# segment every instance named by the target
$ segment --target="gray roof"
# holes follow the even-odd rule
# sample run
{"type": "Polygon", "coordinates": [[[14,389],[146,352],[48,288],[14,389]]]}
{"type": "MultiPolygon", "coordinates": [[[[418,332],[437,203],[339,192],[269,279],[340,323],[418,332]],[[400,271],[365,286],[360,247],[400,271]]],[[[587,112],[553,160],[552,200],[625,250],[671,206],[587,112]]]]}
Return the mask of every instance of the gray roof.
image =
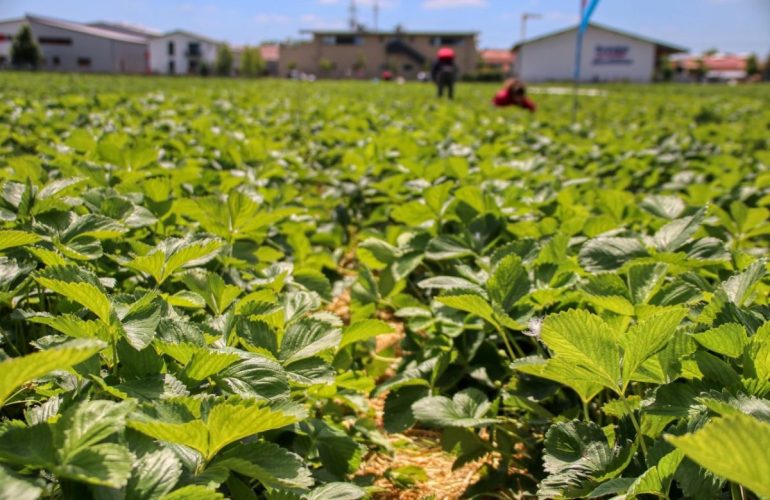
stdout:
{"type": "Polygon", "coordinates": [[[206,36],[191,32],[185,30],[177,29],[162,34],[154,36],[153,38],[160,39],[179,34],[201,41],[206,42],[213,44],[220,44],[224,43],[224,42],[210,38],[206,36]]]}
{"type": "Polygon", "coordinates": [[[103,29],[125,34],[141,37],[150,37],[157,36],[161,34],[159,31],[141,26],[126,23],[102,21],[93,22],[87,23],[87,26],[103,29]]]}
{"type": "MultiPolygon", "coordinates": [[[[670,52],[689,52],[689,49],[646,37],[620,30],[598,23],[590,22],[588,26],[598,29],[641,41],[652,44],[670,52]]],[[[579,26],[575,25],[564,29],[549,33],[517,43],[513,48],[515,52],[519,47],[549,38],[573,31],[577,30],[579,26]]]]}
{"type": "Polygon", "coordinates": [[[117,32],[106,29],[89,26],[84,24],[28,14],[25,19],[31,23],[36,23],[52,27],[80,33],[103,38],[130,43],[142,44],[146,44],[146,38],[117,32]]]}
{"type": "Polygon", "coordinates": [[[478,35],[479,31],[426,31],[422,30],[384,31],[356,30],[325,30],[303,29],[299,33],[307,34],[330,35],[347,35],[351,36],[360,35],[383,36],[462,36],[474,36],[478,35]]]}

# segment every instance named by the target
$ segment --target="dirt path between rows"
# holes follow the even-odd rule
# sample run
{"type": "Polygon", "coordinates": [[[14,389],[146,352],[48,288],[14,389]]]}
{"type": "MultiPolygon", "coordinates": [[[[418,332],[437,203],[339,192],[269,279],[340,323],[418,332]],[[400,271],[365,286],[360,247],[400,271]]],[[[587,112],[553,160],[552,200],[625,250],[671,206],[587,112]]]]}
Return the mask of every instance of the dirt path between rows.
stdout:
{"type": "MultiPolygon", "coordinates": [[[[416,429],[411,429],[401,434],[390,434],[385,431],[383,424],[384,405],[387,393],[367,400],[374,412],[377,428],[391,445],[392,453],[382,452],[370,452],[365,458],[356,476],[374,476],[374,485],[377,490],[372,497],[377,500],[417,500],[425,498],[433,498],[437,500],[450,500],[459,499],[468,487],[479,479],[479,468],[484,464],[483,460],[466,464],[456,470],[451,469],[456,457],[442,450],[440,442],[441,434],[435,431],[416,429]],[[397,484],[388,478],[390,471],[404,467],[418,467],[424,471],[426,479],[407,486],[397,484]]],[[[379,353],[391,347],[395,347],[395,358],[401,358],[400,344],[405,335],[404,324],[389,311],[380,311],[377,316],[393,328],[393,333],[381,335],[376,338],[375,352],[379,353]]],[[[347,324],[350,319],[350,292],[346,291],[337,297],[327,309],[340,317],[347,324]]],[[[385,376],[393,376],[400,360],[395,360],[385,376]]]]}

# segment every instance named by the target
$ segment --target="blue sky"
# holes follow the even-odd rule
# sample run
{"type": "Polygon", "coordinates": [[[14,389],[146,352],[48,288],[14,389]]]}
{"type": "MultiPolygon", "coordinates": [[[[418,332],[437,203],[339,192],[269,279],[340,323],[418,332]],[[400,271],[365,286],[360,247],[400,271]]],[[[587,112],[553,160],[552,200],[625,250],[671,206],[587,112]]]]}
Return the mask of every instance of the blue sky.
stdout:
{"type": "MultiPolygon", "coordinates": [[[[162,30],[182,28],[238,44],[299,37],[300,28],[340,28],[346,25],[350,0],[0,0],[0,19],[19,16],[27,12],[77,21],[110,20],[134,23],[162,30]]],[[[712,47],[731,52],[756,52],[762,56],[770,54],[770,0],[601,0],[593,20],[622,29],[687,47],[696,52],[712,47]]],[[[509,47],[519,39],[521,12],[539,13],[544,17],[528,22],[528,37],[562,28],[576,22],[580,0],[380,0],[380,28],[391,28],[400,23],[408,29],[443,29],[480,31],[480,47],[509,47]]],[[[357,0],[360,23],[372,24],[372,0],[357,0]]]]}

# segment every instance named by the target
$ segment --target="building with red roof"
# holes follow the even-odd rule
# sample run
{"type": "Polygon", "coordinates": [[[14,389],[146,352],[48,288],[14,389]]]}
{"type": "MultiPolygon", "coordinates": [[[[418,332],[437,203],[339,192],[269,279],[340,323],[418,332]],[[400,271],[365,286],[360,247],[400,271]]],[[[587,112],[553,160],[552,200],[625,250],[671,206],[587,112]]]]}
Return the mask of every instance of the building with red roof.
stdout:
{"type": "Polygon", "coordinates": [[[748,55],[725,54],[711,54],[713,55],[693,56],[688,56],[674,59],[672,62],[677,79],[681,81],[735,81],[747,79],[747,67],[748,55]]]}
{"type": "Polygon", "coordinates": [[[498,71],[505,74],[510,73],[515,61],[515,55],[510,49],[485,49],[480,51],[480,59],[484,69],[491,71],[498,71]]]}

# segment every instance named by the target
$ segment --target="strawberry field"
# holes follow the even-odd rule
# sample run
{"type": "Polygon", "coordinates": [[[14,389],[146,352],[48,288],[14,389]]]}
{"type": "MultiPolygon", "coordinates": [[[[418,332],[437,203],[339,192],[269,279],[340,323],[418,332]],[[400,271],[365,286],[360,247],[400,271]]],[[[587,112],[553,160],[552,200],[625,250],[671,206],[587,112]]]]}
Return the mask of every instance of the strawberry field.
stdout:
{"type": "Polygon", "coordinates": [[[763,87],[608,86],[606,95],[581,98],[577,125],[571,122],[571,96],[536,94],[537,115],[491,108],[492,86],[461,85],[456,102],[435,101],[432,86],[333,82],[302,83],[2,74],[0,89],[0,499],[188,499],[527,498],[770,498],[770,277],[766,260],[770,244],[770,93],[763,87]]]}

